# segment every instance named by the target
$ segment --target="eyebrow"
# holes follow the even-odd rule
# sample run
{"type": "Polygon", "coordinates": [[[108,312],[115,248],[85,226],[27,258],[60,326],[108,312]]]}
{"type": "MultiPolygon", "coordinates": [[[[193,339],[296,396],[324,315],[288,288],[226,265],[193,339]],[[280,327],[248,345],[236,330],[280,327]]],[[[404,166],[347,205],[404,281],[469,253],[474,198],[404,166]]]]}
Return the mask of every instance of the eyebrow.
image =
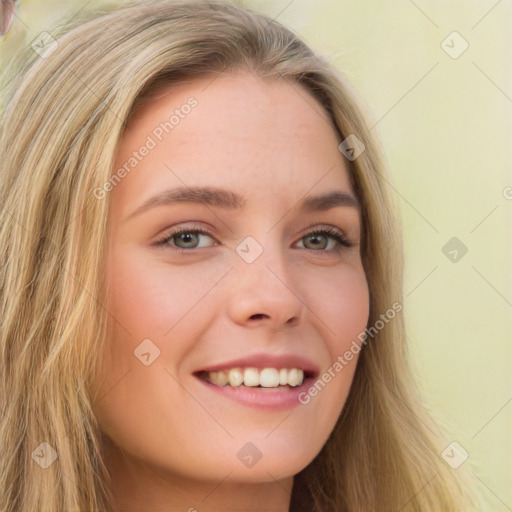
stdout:
{"type": "MultiPolygon", "coordinates": [[[[235,210],[243,208],[246,202],[243,196],[228,190],[214,187],[182,187],[174,189],[167,190],[150,198],[130,214],[127,219],[132,217],[157,206],[166,206],[181,202],[200,203],[211,206],[231,210],[235,210]]],[[[351,194],[341,190],[335,190],[319,195],[307,197],[298,204],[298,209],[306,212],[325,211],[337,207],[352,207],[358,209],[360,208],[359,201],[351,194]]]]}

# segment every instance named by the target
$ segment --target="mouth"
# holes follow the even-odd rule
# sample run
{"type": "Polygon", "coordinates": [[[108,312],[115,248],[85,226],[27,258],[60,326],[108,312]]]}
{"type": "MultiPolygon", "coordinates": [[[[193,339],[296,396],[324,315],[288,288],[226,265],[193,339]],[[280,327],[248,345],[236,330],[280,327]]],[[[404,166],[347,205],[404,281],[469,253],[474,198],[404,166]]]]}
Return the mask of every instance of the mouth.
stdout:
{"type": "Polygon", "coordinates": [[[224,407],[227,406],[222,402],[226,400],[267,413],[283,411],[306,404],[303,397],[311,386],[314,378],[314,373],[297,368],[267,368],[258,369],[254,367],[241,367],[218,371],[201,371],[194,374],[209,394],[206,399],[213,407],[218,403],[224,407]]]}
{"type": "Polygon", "coordinates": [[[281,411],[295,407],[305,403],[300,397],[306,394],[313,381],[320,373],[318,364],[307,358],[296,354],[281,354],[257,353],[248,356],[204,367],[193,373],[207,394],[206,400],[213,404],[218,404],[222,407],[226,407],[225,400],[261,410],[265,412],[281,411]]]}
{"type": "Polygon", "coordinates": [[[203,371],[195,372],[194,375],[200,379],[218,387],[269,389],[287,389],[300,387],[307,380],[315,378],[315,372],[307,369],[293,367],[291,368],[285,368],[267,367],[263,368],[251,367],[235,367],[216,371],[203,371]]]}

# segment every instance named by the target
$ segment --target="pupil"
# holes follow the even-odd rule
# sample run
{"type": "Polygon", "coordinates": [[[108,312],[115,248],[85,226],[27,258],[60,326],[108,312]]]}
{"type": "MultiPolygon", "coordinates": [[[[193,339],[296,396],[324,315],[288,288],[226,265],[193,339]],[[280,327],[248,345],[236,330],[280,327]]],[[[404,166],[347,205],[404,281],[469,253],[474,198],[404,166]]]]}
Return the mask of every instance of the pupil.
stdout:
{"type": "Polygon", "coordinates": [[[309,236],[310,240],[313,240],[313,245],[318,245],[318,241],[322,238],[324,237],[316,235],[315,235],[311,235],[309,236]]]}
{"type": "Polygon", "coordinates": [[[197,234],[187,233],[183,233],[179,235],[180,240],[184,242],[186,244],[192,242],[194,242],[194,237],[197,237],[197,234]]]}

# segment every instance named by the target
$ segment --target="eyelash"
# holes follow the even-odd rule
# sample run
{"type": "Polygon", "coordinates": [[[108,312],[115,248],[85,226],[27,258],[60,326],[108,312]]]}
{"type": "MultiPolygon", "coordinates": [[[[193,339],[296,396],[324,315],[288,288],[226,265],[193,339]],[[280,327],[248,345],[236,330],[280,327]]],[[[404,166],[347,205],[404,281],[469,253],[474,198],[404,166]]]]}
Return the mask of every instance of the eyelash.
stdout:
{"type": "MultiPolygon", "coordinates": [[[[345,248],[350,248],[354,246],[344,235],[337,230],[331,227],[327,228],[321,228],[312,230],[303,235],[301,239],[314,235],[326,235],[336,241],[337,245],[334,249],[322,250],[306,249],[314,252],[335,253],[339,253],[345,248]]],[[[155,242],[154,246],[167,246],[172,239],[182,234],[201,234],[209,236],[213,239],[213,235],[207,230],[199,228],[179,228],[167,234],[163,237],[155,242]]],[[[171,246],[173,251],[175,251],[181,254],[190,254],[201,248],[183,249],[171,246]]]]}

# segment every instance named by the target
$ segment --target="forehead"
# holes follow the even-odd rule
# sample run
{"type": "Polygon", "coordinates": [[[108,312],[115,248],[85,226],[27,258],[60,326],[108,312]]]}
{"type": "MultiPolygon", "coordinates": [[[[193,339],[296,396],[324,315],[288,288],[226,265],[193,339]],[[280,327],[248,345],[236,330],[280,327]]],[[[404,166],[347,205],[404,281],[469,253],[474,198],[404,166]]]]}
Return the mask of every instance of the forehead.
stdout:
{"type": "Polygon", "coordinates": [[[335,186],[351,190],[346,162],[338,149],[339,138],[327,113],[318,101],[301,85],[285,80],[262,80],[248,71],[204,77],[186,83],[159,89],[157,94],[140,106],[131,119],[121,140],[115,164],[116,169],[126,165],[137,151],[145,146],[150,148],[113,192],[115,196],[125,195],[125,203],[134,203],[138,196],[157,192],[164,187],[218,185],[227,186],[245,194],[263,193],[276,199],[288,194],[294,198],[310,189],[317,193],[335,186]]]}
{"type": "Polygon", "coordinates": [[[142,118],[154,108],[158,108],[159,100],[166,102],[171,96],[176,100],[186,98],[192,91],[198,99],[206,102],[210,99],[215,98],[216,104],[223,99],[233,107],[242,107],[246,109],[252,107],[264,108],[268,106],[276,106],[276,99],[286,97],[287,106],[294,104],[299,108],[308,106],[323,118],[334,128],[329,116],[311,90],[290,77],[260,77],[253,70],[240,68],[228,72],[208,73],[184,79],[179,79],[174,83],[161,82],[150,86],[148,92],[135,100],[136,110],[130,116],[134,118],[142,118]],[[246,103],[249,98],[250,103],[246,103]]]}

